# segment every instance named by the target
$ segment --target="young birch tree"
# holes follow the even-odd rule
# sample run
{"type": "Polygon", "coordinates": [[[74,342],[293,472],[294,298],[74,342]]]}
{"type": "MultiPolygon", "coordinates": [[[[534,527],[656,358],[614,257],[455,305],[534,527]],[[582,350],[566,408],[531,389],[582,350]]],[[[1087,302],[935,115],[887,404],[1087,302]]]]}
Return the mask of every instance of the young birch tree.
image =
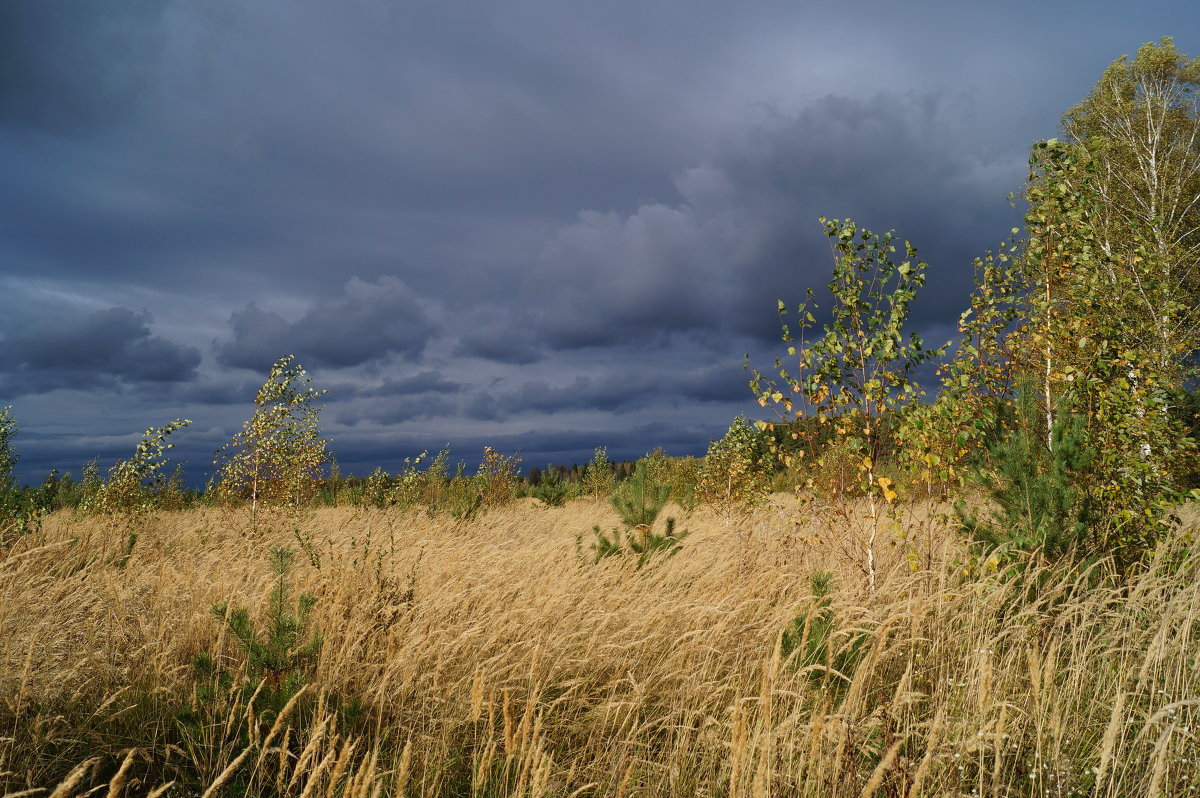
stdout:
{"type": "Polygon", "coordinates": [[[1084,147],[1051,140],[1035,144],[1026,196],[1030,207],[1026,218],[1028,243],[1021,265],[1028,286],[1025,367],[1039,376],[1047,449],[1052,451],[1059,413],[1083,416],[1086,442],[1097,453],[1087,471],[1072,474],[1075,483],[1086,488],[1107,519],[1096,530],[1096,548],[1115,553],[1124,564],[1136,560],[1158,536],[1164,516],[1161,511],[1181,497],[1176,478],[1196,446],[1168,411],[1171,390],[1181,382],[1182,366],[1177,353],[1169,356],[1155,345],[1154,323],[1135,298],[1144,294],[1169,294],[1171,289],[1163,283],[1170,270],[1156,263],[1162,256],[1150,228],[1133,222],[1120,235],[1123,249],[1118,255],[1104,244],[1105,236],[1113,237],[1103,193],[1095,188],[1094,178],[1102,183],[1107,169],[1084,147]]]}
{"type": "Polygon", "coordinates": [[[755,370],[750,385],[762,406],[773,406],[785,423],[801,417],[815,417],[820,425],[832,425],[837,432],[831,443],[821,443],[817,435],[799,454],[811,460],[813,474],[820,474],[827,457],[849,456],[855,461],[858,478],[853,483],[819,486],[810,480],[809,489],[826,493],[849,519],[844,498],[861,496],[867,502],[868,526],[859,543],[863,556],[863,569],[870,591],[876,590],[876,545],[881,519],[881,502],[888,505],[898,497],[890,479],[878,474],[879,457],[893,448],[895,416],[900,409],[924,393],[914,377],[917,367],[942,353],[946,348],[926,349],[920,335],[904,332],[911,304],[924,281],[927,264],[917,258],[917,249],[905,241],[902,261],[896,262],[897,247],[892,232],[879,236],[851,221],[820,219],[834,255],[833,277],[827,287],[833,296],[832,321],[822,326],[823,335],[810,341],[806,333],[817,325],[813,292],[799,308],[798,337],[788,327],[785,303],[779,302],[784,341],[794,344],[787,351],[799,361],[793,370],[777,359],[776,366],[782,385],[755,370]]]}
{"type": "MultiPolygon", "coordinates": [[[[1129,332],[1132,342],[1154,359],[1157,370],[1176,367],[1200,345],[1200,60],[1178,52],[1169,36],[1141,47],[1132,62],[1125,55],[1113,62],[1084,100],[1064,114],[1062,126],[1066,139],[1083,150],[1094,168],[1086,174],[1088,189],[1097,198],[1090,220],[1096,246],[1106,255],[1100,266],[1112,284],[1122,283],[1128,288],[1123,297],[1137,312],[1137,323],[1129,332]]],[[[1067,175],[1065,182],[1078,190],[1080,182],[1067,175]]]]}
{"type": "Polygon", "coordinates": [[[222,501],[249,500],[253,519],[260,507],[272,508],[302,505],[315,494],[326,458],[328,441],[322,438],[319,426],[319,408],[314,403],[327,392],[313,388],[307,372],[294,362],[294,355],[287,355],[277,360],[255,398],[254,412],[241,429],[216,455],[215,491],[222,501]]]}

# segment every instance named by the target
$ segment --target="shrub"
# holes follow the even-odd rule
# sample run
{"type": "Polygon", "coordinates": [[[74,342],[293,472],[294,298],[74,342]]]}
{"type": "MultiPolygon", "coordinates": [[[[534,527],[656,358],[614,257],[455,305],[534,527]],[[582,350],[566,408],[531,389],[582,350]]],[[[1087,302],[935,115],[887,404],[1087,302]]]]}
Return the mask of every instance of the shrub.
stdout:
{"type": "Polygon", "coordinates": [[[541,473],[538,483],[528,491],[528,495],[539,500],[546,506],[555,507],[564,505],[572,491],[571,487],[552,466],[547,466],[546,470],[541,473]]]}
{"type": "Polygon", "coordinates": [[[611,495],[616,486],[616,477],[612,463],[608,460],[606,447],[599,447],[595,449],[593,460],[587,466],[584,472],[583,480],[586,492],[598,499],[602,499],[611,495]]]}
{"type": "Polygon", "coordinates": [[[610,504],[618,514],[627,529],[640,526],[651,526],[669,499],[669,486],[653,481],[648,467],[638,466],[632,477],[619,485],[610,498],[610,504]]]}
{"type": "Polygon", "coordinates": [[[302,505],[315,494],[327,454],[327,441],[320,437],[319,408],[313,403],[327,392],[310,387],[311,379],[303,368],[293,364],[294,356],[288,355],[277,360],[255,398],[253,415],[244,424],[242,429],[216,455],[217,472],[214,477],[216,493],[226,503],[239,499],[249,499],[253,518],[260,505],[269,508],[302,505]]]}
{"type": "Polygon", "coordinates": [[[955,504],[956,514],[979,554],[994,557],[999,561],[1012,563],[1022,556],[1035,553],[1052,564],[1070,555],[1086,555],[1093,547],[1094,525],[1099,521],[1086,487],[1086,472],[1096,455],[1086,444],[1085,421],[1080,415],[1059,411],[1048,442],[1040,423],[1042,416],[1030,389],[1019,390],[1014,415],[1010,413],[1008,434],[989,445],[989,462],[980,462],[972,477],[984,490],[992,506],[981,514],[970,510],[962,499],[955,504]]]}
{"type": "Polygon", "coordinates": [[[832,572],[816,571],[809,578],[814,601],[808,610],[798,615],[783,632],[780,644],[780,656],[795,669],[806,671],[811,679],[828,687],[836,683],[843,687],[849,684],[859,663],[865,654],[866,635],[861,633],[852,634],[839,646],[837,639],[838,624],[831,597],[832,572]]]}
{"type": "Polygon", "coordinates": [[[711,443],[701,470],[699,492],[704,502],[727,512],[753,507],[761,503],[769,495],[775,466],[775,458],[771,450],[770,442],[763,430],[757,429],[740,413],[722,438],[711,443]]]}
{"type": "MultiPolygon", "coordinates": [[[[212,614],[229,628],[245,658],[244,669],[248,680],[245,686],[247,695],[258,695],[258,709],[274,718],[307,682],[313,673],[322,644],[322,635],[318,632],[308,633],[309,614],[316,600],[312,595],[303,592],[292,602],[293,587],[288,578],[294,563],[295,552],[282,547],[274,547],[271,551],[271,568],[275,578],[263,627],[256,630],[248,609],[242,607],[234,608],[224,601],[213,605],[212,614]]],[[[211,655],[201,654],[195,661],[196,674],[205,679],[229,682],[227,676],[222,675],[211,655]]]]}
{"type": "Polygon", "coordinates": [[[360,505],[381,508],[387,507],[392,503],[391,478],[385,469],[379,466],[365,479],[359,499],[360,505]]]}
{"type": "Polygon", "coordinates": [[[656,447],[642,458],[639,466],[647,469],[652,480],[668,485],[670,498],[686,510],[691,510],[695,506],[697,490],[702,476],[703,460],[692,457],[672,457],[667,455],[661,447],[656,447]]]}
{"type": "Polygon", "coordinates": [[[168,487],[169,483],[162,472],[166,462],[166,453],[173,445],[166,440],[174,432],[191,424],[190,420],[177,419],[161,427],[146,430],[132,457],[117,461],[109,471],[108,480],[91,492],[82,508],[86,512],[104,515],[127,526],[137,526],[157,507],[160,496],[168,487]]]}
{"type": "Polygon", "coordinates": [[[515,497],[519,483],[519,468],[521,460],[518,452],[507,457],[489,446],[484,448],[484,456],[477,473],[477,477],[482,503],[491,506],[496,506],[509,502],[515,497]]]}
{"type": "MultiPolygon", "coordinates": [[[[596,564],[606,558],[620,556],[637,556],[636,570],[640,570],[657,554],[672,556],[680,550],[679,543],[691,533],[686,529],[676,534],[674,518],[667,518],[665,533],[655,534],[649,525],[638,525],[629,530],[623,541],[620,529],[614,527],[609,534],[605,534],[598,524],[593,526],[593,532],[595,539],[590,546],[592,564],[596,564]]],[[[582,535],[576,539],[577,550],[582,554],[582,535]]]]}

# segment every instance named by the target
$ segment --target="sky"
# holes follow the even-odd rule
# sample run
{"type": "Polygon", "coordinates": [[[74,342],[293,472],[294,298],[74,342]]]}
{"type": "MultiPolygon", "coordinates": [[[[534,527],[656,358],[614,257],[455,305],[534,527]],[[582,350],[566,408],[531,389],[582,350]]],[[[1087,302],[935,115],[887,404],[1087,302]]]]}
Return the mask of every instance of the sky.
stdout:
{"type": "Polygon", "coordinates": [[[744,359],[765,370],[783,353],[776,302],[794,306],[828,281],[833,262],[818,217],[845,218],[913,242],[930,267],[909,324],[932,344],[948,341],[971,288],[972,259],[1003,241],[1021,218],[1008,199],[1024,182],[1029,145],[1056,134],[1062,113],[1082,99],[1111,61],[1167,34],[1184,53],[1200,53],[1200,4],[1149,0],[760,2],[653,0],[456,2],[452,0],[259,0],[13,0],[0,6],[0,407],[12,406],[21,479],[38,483],[52,468],[75,473],[94,456],[104,465],[131,454],[143,431],[183,417],[194,423],[171,436],[192,485],[203,483],[217,449],[239,430],[273,361],[291,353],[326,393],[320,420],[344,473],[360,475],[450,443],[452,458],[477,463],[484,445],[522,456],[525,467],[587,462],[599,445],[615,460],[635,458],[658,446],[674,455],[701,455],[739,412],[762,414],[749,391],[744,359]]]}

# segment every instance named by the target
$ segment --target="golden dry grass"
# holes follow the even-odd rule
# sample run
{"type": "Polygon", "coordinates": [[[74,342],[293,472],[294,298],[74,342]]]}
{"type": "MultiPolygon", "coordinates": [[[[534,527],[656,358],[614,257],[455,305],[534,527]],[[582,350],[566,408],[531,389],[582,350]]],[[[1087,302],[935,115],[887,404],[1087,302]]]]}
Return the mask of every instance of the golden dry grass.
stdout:
{"type": "Polygon", "coordinates": [[[554,510],[519,501],[465,522],[415,513],[330,509],[249,529],[247,516],[211,510],[162,515],[143,528],[131,557],[119,567],[124,538],[92,519],[60,513],[0,556],[0,787],[32,795],[143,794],[174,780],[167,794],[530,796],[1187,795],[1200,771],[1200,568],[1194,556],[1166,546],[1153,567],[1122,586],[1041,571],[1021,583],[961,574],[962,550],[933,507],[916,508],[880,534],[880,589],[870,596],[848,531],[811,516],[803,527],[791,521],[802,510],[784,500],[744,518],[674,511],[691,533],[679,554],[637,571],[632,560],[582,561],[575,536],[617,522],[607,505],[579,499],[554,510]],[[263,619],[273,579],[266,560],[273,544],[301,550],[292,581],[317,597],[310,624],[325,636],[317,671],[287,716],[261,724],[241,694],[233,691],[197,733],[181,733],[180,708],[196,701],[195,655],[210,651],[234,669],[245,659],[209,608],[225,599],[263,619]],[[865,656],[841,678],[780,652],[781,632],[813,606],[810,578],[815,570],[832,570],[837,630],[827,645],[831,653],[865,635],[865,656]],[[340,711],[354,698],[366,709],[357,720],[340,711]]]}

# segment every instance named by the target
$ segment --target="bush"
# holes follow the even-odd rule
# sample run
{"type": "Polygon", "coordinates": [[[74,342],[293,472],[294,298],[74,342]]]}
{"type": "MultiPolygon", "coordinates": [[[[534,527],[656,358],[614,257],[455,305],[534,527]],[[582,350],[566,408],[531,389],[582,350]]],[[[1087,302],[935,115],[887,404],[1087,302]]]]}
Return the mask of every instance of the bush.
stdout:
{"type": "MultiPolygon", "coordinates": [[[[288,578],[294,562],[295,552],[281,547],[271,549],[271,567],[276,579],[270,595],[268,611],[262,630],[256,629],[246,608],[234,608],[224,601],[213,606],[212,614],[229,628],[245,658],[245,669],[248,679],[245,689],[247,696],[257,695],[260,703],[257,708],[273,719],[311,678],[322,644],[320,632],[307,633],[309,614],[316,600],[311,594],[301,592],[293,604],[293,588],[288,578]]],[[[194,663],[197,675],[210,682],[228,680],[219,671],[211,654],[200,654],[194,663]]]]}
{"type": "MultiPolygon", "coordinates": [[[[174,432],[191,424],[190,420],[177,419],[161,427],[147,428],[132,457],[116,462],[109,471],[108,480],[89,493],[82,508],[85,512],[99,514],[129,526],[136,526],[158,507],[163,494],[172,488],[172,483],[162,474],[166,463],[166,453],[173,445],[166,440],[174,432]]],[[[178,494],[180,486],[175,483],[174,490],[178,494]]],[[[170,502],[178,504],[173,496],[170,502]]]]}
{"type": "Polygon", "coordinates": [[[616,477],[612,463],[608,460],[606,448],[598,446],[595,450],[593,459],[585,469],[583,481],[586,492],[598,499],[602,499],[611,495],[616,486],[616,477]]]}
{"type": "Polygon", "coordinates": [[[541,476],[536,485],[529,489],[528,495],[541,501],[545,506],[552,507],[563,506],[572,493],[571,485],[565,481],[556,469],[548,465],[545,471],[541,472],[541,476]]]}
{"type": "MultiPolygon", "coordinates": [[[[638,525],[629,530],[623,540],[621,530],[615,527],[606,535],[598,524],[593,526],[593,532],[595,539],[590,546],[592,565],[610,557],[627,556],[637,556],[636,570],[641,570],[657,553],[672,556],[679,552],[679,543],[691,533],[686,529],[676,534],[674,518],[667,518],[666,531],[661,534],[655,534],[649,525],[638,525]]],[[[582,556],[582,535],[575,541],[582,556]]]]}
{"type": "Polygon", "coordinates": [[[519,483],[518,473],[521,461],[519,453],[506,456],[490,447],[484,447],[484,456],[477,473],[482,503],[492,507],[507,503],[515,497],[519,483]]]}
{"type": "Polygon", "coordinates": [[[619,485],[610,498],[610,504],[618,514],[627,529],[640,526],[651,526],[669,499],[669,486],[654,481],[650,474],[650,469],[643,465],[636,469],[632,477],[619,485]]]}
{"type": "Polygon", "coordinates": [[[722,438],[710,444],[701,470],[699,492],[704,502],[728,512],[760,505],[770,493],[776,461],[769,438],[763,430],[757,429],[740,413],[722,438]]]}
{"type": "Polygon", "coordinates": [[[810,608],[796,617],[783,632],[780,645],[780,657],[795,669],[806,671],[813,681],[829,686],[835,683],[844,686],[852,680],[858,664],[865,654],[866,635],[860,633],[852,634],[839,646],[837,638],[838,625],[830,594],[833,573],[825,571],[815,571],[809,578],[814,601],[810,608]]]}
{"type": "Polygon", "coordinates": [[[992,506],[981,515],[969,509],[961,499],[955,505],[957,517],[970,538],[978,554],[1013,564],[1022,555],[1036,554],[1051,564],[1070,556],[1085,556],[1093,547],[1094,526],[1098,521],[1086,486],[1086,470],[1096,456],[1086,444],[1084,417],[1060,410],[1050,436],[1051,444],[1048,448],[1041,414],[1030,390],[1019,390],[1014,414],[1008,412],[1008,434],[989,445],[987,462],[978,462],[973,478],[984,490],[992,506]]]}

